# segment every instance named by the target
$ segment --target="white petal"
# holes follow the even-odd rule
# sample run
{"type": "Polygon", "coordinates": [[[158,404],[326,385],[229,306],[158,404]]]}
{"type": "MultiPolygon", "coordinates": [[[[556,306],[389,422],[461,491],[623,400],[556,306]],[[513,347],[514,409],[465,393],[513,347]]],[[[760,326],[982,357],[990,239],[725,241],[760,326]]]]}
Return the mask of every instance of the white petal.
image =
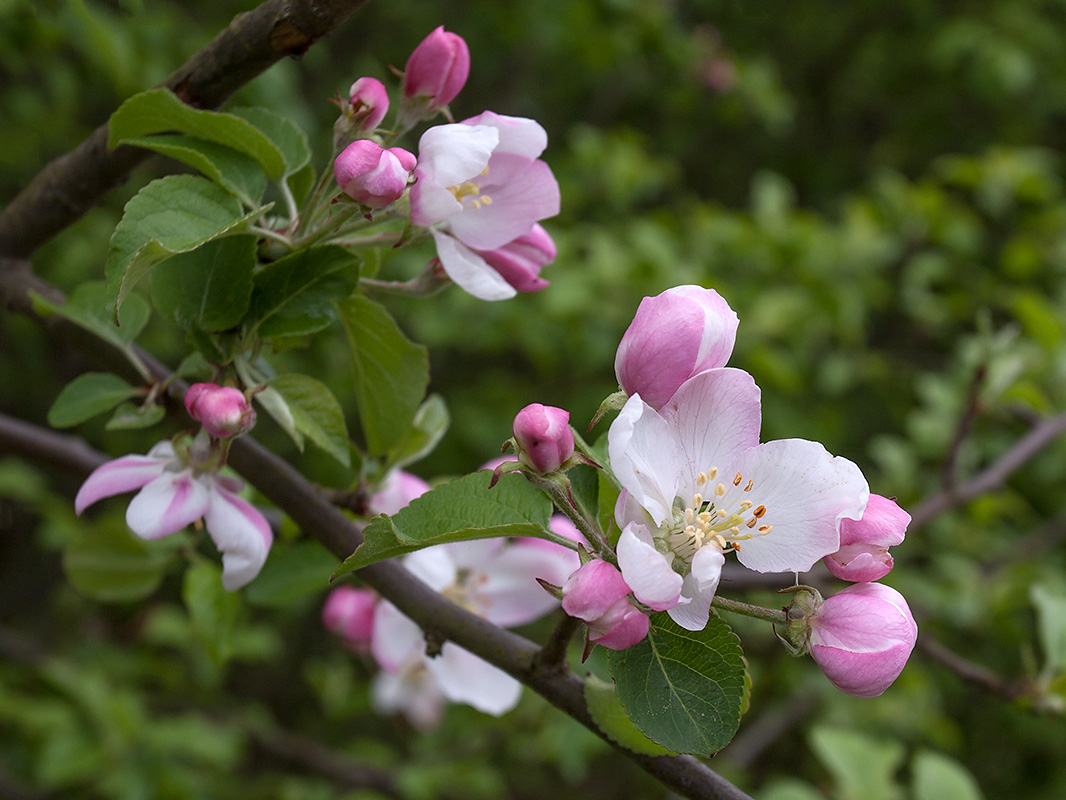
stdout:
{"type": "Polygon", "coordinates": [[[402,713],[418,730],[427,731],[439,726],[446,700],[424,658],[418,657],[407,662],[396,674],[380,670],[371,681],[371,704],[375,711],[382,714],[402,713]]]}
{"type": "Polygon", "coordinates": [[[450,543],[444,546],[457,569],[483,568],[502,552],[506,544],[506,540],[499,538],[491,538],[462,542],[450,543]]]}
{"type": "Polygon", "coordinates": [[[736,488],[731,484],[720,505],[735,509],[742,497],[767,508],[753,533],[758,533],[758,527],[773,526],[768,533],[743,542],[737,558],[746,566],[760,572],[801,572],[809,570],[818,560],[838,549],[840,520],[861,518],[869,496],[868,484],[857,466],[847,459],[831,456],[820,443],[796,439],[767,442],[743,453],[729,470],[742,473],[743,483],[736,488]],[[749,479],[754,483],[751,492],[741,491],[749,479]]]}
{"type": "Polygon", "coordinates": [[[470,294],[482,300],[493,301],[508,299],[516,295],[517,291],[477,253],[450,235],[437,231],[432,232],[438,256],[445,271],[452,280],[470,294]]]}
{"type": "Polygon", "coordinates": [[[193,478],[189,469],[178,472],[164,472],[146,485],[133,499],[127,509],[126,520],[130,528],[139,536],[145,539],[155,539],[178,531],[200,518],[206,513],[209,505],[209,494],[207,488],[199,481],[193,478]]]}
{"type": "Polygon", "coordinates": [[[615,515],[617,524],[623,529],[630,523],[636,523],[651,530],[657,527],[653,519],[643,507],[627,490],[623,489],[619,494],[615,507],[615,515]]]}
{"type": "Polygon", "coordinates": [[[403,614],[391,603],[383,600],[375,606],[371,640],[371,652],[378,664],[387,671],[394,672],[400,670],[407,660],[423,652],[424,648],[424,636],[418,625],[403,614]]]}
{"type": "Polygon", "coordinates": [[[75,511],[79,515],[89,506],[101,499],[143,487],[161,474],[168,463],[170,459],[136,455],[129,455],[106,463],[95,469],[81,486],[75,498],[75,511]]]}
{"type": "Polygon", "coordinates": [[[633,395],[627,402],[609,429],[609,457],[611,466],[622,487],[628,491],[638,503],[648,511],[657,526],[672,518],[674,501],[679,475],[679,447],[674,431],[656,411],[642,401],[638,395],[633,395]]]}
{"type": "Polygon", "coordinates": [[[418,169],[436,183],[445,187],[458,185],[475,177],[484,171],[488,164],[489,158],[499,142],[499,133],[494,127],[455,123],[431,127],[423,134],[419,142],[418,169]]]}
{"type": "Polygon", "coordinates": [[[479,115],[462,121],[463,124],[491,126],[499,132],[499,144],[494,152],[511,153],[533,159],[537,158],[547,146],[547,133],[541,125],[532,119],[502,115],[488,110],[479,115]]]}
{"type": "Polygon", "coordinates": [[[445,695],[450,701],[468,704],[482,712],[498,716],[514,708],[521,697],[521,683],[497,668],[451,642],[446,642],[439,657],[428,660],[428,665],[445,695]]]}
{"type": "Polygon", "coordinates": [[[205,516],[205,524],[208,532],[222,556],[223,569],[222,580],[224,588],[230,592],[238,589],[250,582],[258,575],[267,558],[273,537],[269,525],[263,515],[248,502],[224,488],[217,481],[211,488],[209,506],[205,516]]]}
{"type": "Polygon", "coordinates": [[[681,479],[677,492],[686,502],[696,491],[696,475],[716,467],[722,470],[734,462],[738,455],[759,443],[761,416],[760,390],[748,373],[732,368],[719,368],[700,373],[682,384],[660,412],[677,433],[681,456],[681,479]]]}
{"type": "Polygon", "coordinates": [[[671,568],[666,556],[659,553],[651,542],[651,537],[647,530],[635,524],[630,524],[623,530],[616,548],[619,566],[626,583],[630,586],[638,600],[650,607],[659,611],[671,608],[679,603],[682,587],[682,577],[671,568]]]}
{"type": "Polygon", "coordinates": [[[706,627],[709,617],[709,609],[719,583],[724,562],[724,556],[721,550],[712,544],[701,547],[693,558],[690,573],[683,579],[682,596],[690,599],[690,603],[678,605],[668,610],[671,617],[677,624],[686,629],[696,631],[706,627]]]}
{"type": "Polygon", "coordinates": [[[541,587],[536,578],[561,586],[570,574],[580,566],[576,552],[557,546],[530,540],[517,542],[506,547],[484,570],[478,577],[478,582],[472,585],[474,591],[473,598],[481,615],[498,626],[509,627],[526,624],[559,607],[559,602],[541,587]]]}
{"type": "Polygon", "coordinates": [[[413,552],[403,558],[403,564],[405,568],[431,588],[438,592],[454,584],[457,579],[457,569],[449,548],[444,545],[438,545],[413,552]]]}

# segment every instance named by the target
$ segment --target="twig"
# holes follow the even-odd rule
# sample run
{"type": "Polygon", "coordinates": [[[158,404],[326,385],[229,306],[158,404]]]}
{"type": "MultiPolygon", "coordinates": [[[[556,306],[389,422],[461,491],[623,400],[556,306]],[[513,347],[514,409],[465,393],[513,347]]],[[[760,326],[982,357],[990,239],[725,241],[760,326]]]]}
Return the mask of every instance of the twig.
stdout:
{"type": "Polygon", "coordinates": [[[90,447],[78,437],[58,433],[0,414],[0,454],[10,453],[47,466],[80,475],[86,475],[108,459],[90,447]]]}
{"type": "Polygon", "coordinates": [[[959,459],[962,449],[972,430],[974,424],[980,412],[980,391],[985,379],[987,368],[983,363],[976,370],[969,389],[966,407],[960,419],[955,434],[942,470],[942,487],[949,492],[956,487],[956,473],[959,459]]]}
{"type": "Polygon", "coordinates": [[[540,650],[537,663],[540,668],[551,669],[565,669],[569,642],[581,627],[582,621],[565,614],[559,621],[544,646],[540,650]]]}
{"type": "Polygon", "coordinates": [[[792,697],[777,707],[764,712],[745,726],[723,752],[722,756],[741,769],[749,768],[765,751],[807,717],[818,705],[817,694],[803,693],[792,697]]]}
{"type": "Polygon", "coordinates": [[[1012,681],[997,674],[985,667],[967,660],[926,634],[920,634],[917,643],[918,650],[949,669],[965,681],[1012,701],[1016,701],[1033,694],[1026,681],[1012,681]]]}

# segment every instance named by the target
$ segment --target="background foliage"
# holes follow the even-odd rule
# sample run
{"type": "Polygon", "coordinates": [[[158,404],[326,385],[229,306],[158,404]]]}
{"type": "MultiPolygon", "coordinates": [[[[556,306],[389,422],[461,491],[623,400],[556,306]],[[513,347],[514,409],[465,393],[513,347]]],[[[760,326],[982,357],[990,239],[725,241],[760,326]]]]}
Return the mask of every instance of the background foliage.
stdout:
{"type": "MultiPolygon", "coordinates": [[[[430,347],[432,388],[447,401],[453,424],[439,448],[413,469],[426,477],[467,472],[497,453],[516,411],[532,400],[569,408],[580,427],[614,385],[613,352],[641,297],[686,281],[718,288],[742,318],[733,364],[750,371],[763,389],[765,436],[813,438],[861,464],[875,490],[911,508],[944,485],[946,462],[961,481],[1003,453],[1034,421],[1066,406],[1066,210],[1062,157],[1066,110],[1066,5],[1059,2],[798,4],[619,0],[433,2],[371,3],[302,61],[281,63],[240,92],[238,102],[269,105],[309,130],[318,163],[326,156],[335,109],[325,101],[363,73],[383,78],[439,23],[468,40],[475,68],[453,110],[461,118],[485,109],[537,118],[549,131],[548,159],[562,185],[563,214],[547,224],[561,251],[544,293],[490,305],[454,290],[431,301],[388,301],[405,331],[430,347]]],[[[269,584],[271,565],[243,595],[223,595],[208,562],[181,573],[159,567],[174,538],[147,546],[126,536],[118,503],[82,522],[72,516],[73,481],[0,456],[0,786],[16,796],[219,798],[241,794],[283,800],[378,797],[308,771],[293,736],[391,771],[404,798],[564,796],[662,796],[660,787],[619,761],[599,740],[528,694],[517,711],[497,721],[455,706],[438,732],[415,736],[402,721],[374,717],[367,700],[368,667],[320,630],[315,583],[282,602],[269,584]],[[87,537],[106,544],[129,586],[105,576],[87,537]]],[[[741,733],[712,765],[755,795],[772,800],[1008,797],[1061,798],[1066,792],[1062,629],[1066,619],[1066,445],[1058,441],[1027,464],[1006,486],[911,532],[887,581],[909,597],[923,632],[997,674],[1046,688],[1035,708],[974,687],[920,651],[884,697],[862,702],[835,692],[810,661],[790,660],[762,626],[737,621],[755,686],[741,733]]],[[[0,4],[0,198],[9,199],[46,161],[73,147],[130,95],[160,81],[248,3],[132,0],[8,1],[0,4]]],[[[40,423],[62,387],[80,371],[32,322],[0,314],[0,411],[40,423]]],[[[126,199],[175,165],[157,159],[33,257],[38,273],[66,290],[102,273],[108,239],[126,199]]],[[[287,357],[336,391],[350,420],[356,417],[342,332],[287,357]]],[[[300,455],[263,414],[255,434],[327,486],[346,487],[355,476],[312,447],[300,455]]],[[[179,330],[156,315],[139,341],[173,365],[184,352],[179,330]]],[[[136,432],[108,433],[94,420],[79,430],[115,455],[151,445],[136,432]]],[[[410,276],[431,254],[421,250],[382,253],[384,275],[410,276]]],[[[322,567],[324,553],[279,546],[286,569],[322,567]]],[[[770,592],[739,587],[732,593],[774,606],[770,592]]]]}

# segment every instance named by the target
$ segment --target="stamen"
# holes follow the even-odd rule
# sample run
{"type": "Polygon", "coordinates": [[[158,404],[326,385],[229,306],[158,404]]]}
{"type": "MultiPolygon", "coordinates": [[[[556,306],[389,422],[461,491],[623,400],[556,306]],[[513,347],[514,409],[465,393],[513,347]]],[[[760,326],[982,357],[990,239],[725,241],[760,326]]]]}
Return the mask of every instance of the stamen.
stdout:
{"type": "Polygon", "coordinates": [[[754,517],[757,519],[761,518],[766,512],[766,507],[763,505],[761,505],[752,512],[754,517]]]}
{"type": "Polygon", "coordinates": [[[699,493],[693,494],[692,503],[692,509],[700,509],[703,504],[703,496],[699,493]]]}
{"type": "Polygon", "coordinates": [[[738,472],[735,477],[733,481],[733,486],[739,486],[743,479],[742,474],[738,472]]]}
{"type": "Polygon", "coordinates": [[[746,526],[749,528],[754,528],[758,523],[757,518],[753,517],[747,521],[746,526]]]}
{"type": "Polygon", "coordinates": [[[740,509],[743,511],[747,511],[753,505],[752,501],[745,500],[740,503],[740,509]]]}
{"type": "Polygon", "coordinates": [[[760,526],[758,530],[760,534],[764,535],[768,533],[772,530],[773,526],[771,525],[763,525],[765,526],[760,526]]]}
{"type": "Polygon", "coordinates": [[[714,493],[715,495],[720,497],[725,494],[726,488],[723,483],[718,483],[715,488],[714,493]]]}
{"type": "Polygon", "coordinates": [[[743,491],[750,491],[753,487],[753,481],[749,480],[748,484],[745,487],[743,491]]]}
{"type": "Polygon", "coordinates": [[[729,512],[722,508],[718,508],[716,512],[718,516],[724,519],[730,516],[729,512]]]}

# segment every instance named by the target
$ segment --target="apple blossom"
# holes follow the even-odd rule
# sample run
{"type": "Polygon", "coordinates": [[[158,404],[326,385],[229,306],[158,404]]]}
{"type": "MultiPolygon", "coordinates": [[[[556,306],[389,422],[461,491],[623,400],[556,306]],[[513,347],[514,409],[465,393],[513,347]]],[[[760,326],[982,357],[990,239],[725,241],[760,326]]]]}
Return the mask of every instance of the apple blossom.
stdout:
{"type": "Polygon", "coordinates": [[[567,614],[585,622],[589,632],[589,641],[616,650],[625,649],[643,640],[649,631],[650,619],[632,603],[630,596],[631,590],[616,567],[605,561],[593,558],[569,576],[562,588],[562,607],[567,614]]]}
{"type": "Polygon", "coordinates": [[[654,297],[645,297],[641,302],[632,322],[623,336],[616,353],[615,370],[619,384],[628,395],[639,394],[644,402],[656,409],[660,409],[686,380],[705,370],[725,366],[732,352],[739,321],[736,314],[716,291],[692,285],[682,285],[670,289],[654,297]]]}
{"type": "Polygon", "coordinates": [[[723,367],[703,372],[685,381],[659,413],[636,394],[628,399],[608,433],[610,463],[623,489],[615,509],[621,532],[616,551],[623,577],[639,601],[656,610],[667,610],[679,626],[698,631],[707,624],[709,608],[720,578],[725,552],[734,551],[742,564],[759,572],[802,572],[839,547],[839,527],[842,519],[859,519],[867,503],[869,488],[858,466],[845,459],[831,456],[819,443],[795,439],[759,443],[761,412],[759,389],[747,372],[723,367]]]}
{"type": "Polygon", "coordinates": [[[892,500],[872,493],[868,504],[860,521],[844,520],[841,525],[839,549],[822,560],[831,573],[841,579],[856,582],[866,582],[879,580],[891,571],[894,561],[887,548],[903,543],[910,515],[892,500]]]}
{"type": "Polygon", "coordinates": [[[569,425],[570,412],[555,407],[534,403],[528,405],[517,414],[513,423],[513,432],[519,461],[541,474],[557,471],[573,455],[575,443],[574,434],[569,425]]]}
{"type": "Polygon", "coordinates": [[[451,102],[463,88],[469,75],[470,65],[469,49],[464,39],[457,34],[443,30],[443,26],[438,26],[414,49],[405,66],[402,88],[405,97],[422,102],[426,111],[434,112],[451,102]]]}
{"type": "Polygon", "coordinates": [[[169,440],[155,445],[146,456],[130,455],[106,463],[94,470],[80,488],[75,499],[75,511],[79,515],[89,506],[101,499],[139,489],[127,508],[126,522],[136,535],[149,540],[169,535],[203,518],[208,533],[221,553],[223,566],[222,581],[225,588],[232,591],[244,586],[256,577],[266,560],[272,541],[272,532],[263,515],[250,504],[235,494],[244,486],[240,480],[220,475],[210,469],[199,438],[186,452],[179,454],[169,440]]]}
{"type": "Polygon", "coordinates": [[[406,189],[409,176],[416,164],[415,155],[399,147],[384,149],[371,140],[361,139],[353,142],[340,153],[334,163],[334,173],[337,184],[347,196],[372,209],[383,208],[398,200],[406,189]]]}
{"type": "Polygon", "coordinates": [[[374,591],[342,585],[331,591],[322,610],[322,620],[325,628],[341,637],[348,646],[357,651],[368,651],[372,635],[374,611],[378,596],[374,591]]]}
{"type": "Polygon", "coordinates": [[[462,122],[429,128],[420,138],[418,164],[414,172],[416,180],[410,194],[412,223],[430,228],[442,266],[452,280],[469,293],[486,300],[499,300],[515,296],[517,290],[482,254],[511,246],[511,252],[530,245],[543,251],[549,246],[533,228],[537,222],[560,212],[559,186],[547,164],[538,158],[548,143],[545,130],[533,120],[503,116],[488,111],[462,122]]]}
{"type": "Polygon", "coordinates": [[[903,596],[896,589],[877,583],[857,583],[824,600],[808,620],[810,653],[832,684],[849,695],[866,698],[879,696],[892,684],[902,671],[917,640],[917,626],[903,596]]]}
{"type": "Polygon", "coordinates": [[[223,439],[248,431],[256,422],[256,413],[242,391],[236,388],[219,386],[212,383],[195,383],[187,390],[184,400],[187,411],[192,418],[201,424],[212,437],[223,439]]]}

